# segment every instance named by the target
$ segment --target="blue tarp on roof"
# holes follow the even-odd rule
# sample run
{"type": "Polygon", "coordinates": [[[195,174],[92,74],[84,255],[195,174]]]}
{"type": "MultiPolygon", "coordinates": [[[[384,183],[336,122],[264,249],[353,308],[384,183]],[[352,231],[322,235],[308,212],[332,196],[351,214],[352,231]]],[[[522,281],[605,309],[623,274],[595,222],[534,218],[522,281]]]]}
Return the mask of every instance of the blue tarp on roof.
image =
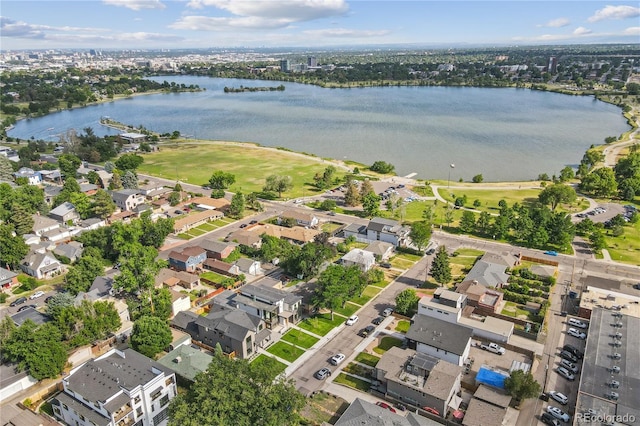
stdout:
{"type": "Polygon", "coordinates": [[[507,374],[489,369],[489,368],[482,366],[476,376],[476,382],[485,384],[500,389],[504,389],[504,381],[508,376],[507,374]]]}

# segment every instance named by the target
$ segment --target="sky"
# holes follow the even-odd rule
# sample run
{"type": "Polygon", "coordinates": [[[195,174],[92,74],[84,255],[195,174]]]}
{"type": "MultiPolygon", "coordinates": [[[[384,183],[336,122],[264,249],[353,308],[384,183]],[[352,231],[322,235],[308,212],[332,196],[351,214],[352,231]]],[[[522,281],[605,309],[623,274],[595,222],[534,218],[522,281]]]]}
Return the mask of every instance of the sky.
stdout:
{"type": "Polygon", "coordinates": [[[622,43],[640,43],[640,4],[637,0],[628,2],[579,0],[561,1],[508,1],[452,0],[438,1],[422,0],[398,1],[322,0],[51,0],[2,0],[0,7],[0,51],[61,48],[80,49],[142,49],[300,47],[316,48],[346,46],[414,44],[437,47],[622,43]]]}

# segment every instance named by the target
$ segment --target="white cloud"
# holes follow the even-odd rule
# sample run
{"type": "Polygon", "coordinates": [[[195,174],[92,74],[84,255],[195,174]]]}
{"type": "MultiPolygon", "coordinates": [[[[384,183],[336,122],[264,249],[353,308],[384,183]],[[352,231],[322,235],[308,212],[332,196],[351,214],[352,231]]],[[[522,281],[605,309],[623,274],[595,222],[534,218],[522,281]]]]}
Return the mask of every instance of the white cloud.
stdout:
{"type": "Polygon", "coordinates": [[[625,35],[634,36],[640,36],[640,26],[638,27],[630,27],[624,30],[623,34],[625,35]]]}
{"type": "Polygon", "coordinates": [[[348,12],[348,6],[345,0],[251,0],[247,1],[227,0],[191,0],[188,4],[189,8],[201,9],[205,7],[212,7],[226,11],[236,16],[253,17],[259,17],[267,19],[284,20],[291,22],[300,22],[307,21],[334,16],[339,16],[348,12]]]}
{"type": "Polygon", "coordinates": [[[389,35],[390,31],[386,30],[356,30],[340,28],[331,28],[329,29],[311,30],[303,31],[304,34],[310,36],[315,37],[338,38],[366,38],[389,35]]]}
{"type": "Polygon", "coordinates": [[[608,5],[601,9],[596,11],[594,15],[588,18],[588,22],[596,22],[604,20],[619,20],[636,17],[640,16],[640,8],[636,7],[623,5],[617,6],[608,5]]]}
{"type": "Polygon", "coordinates": [[[103,3],[109,5],[128,8],[132,10],[137,11],[145,9],[165,9],[166,7],[161,1],[157,0],[103,0],[103,3]]]}
{"type": "Polygon", "coordinates": [[[592,32],[592,31],[584,27],[577,27],[573,32],[574,35],[579,35],[577,36],[591,34],[592,32]]]}
{"type": "Polygon", "coordinates": [[[571,23],[570,22],[567,18],[559,18],[551,20],[544,24],[536,25],[539,27],[545,27],[558,28],[567,26],[571,23]]]}
{"type": "Polygon", "coordinates": [[[3,37],[44,39],[48,37],[47,34],[58,33],[89,33],[104,32],[105,30],[96,28],[80,27],[69,27],[71,26],[58,27],[45,25],[31,24],[22,21],[18,21],[5,17],[0,17],[0,30],[3,37]]]}
{"type": "Polygon", "coordinates": [[[256,30],[277,29],[287,27],[291,22],[283,19],[276,20],[274,19],[265,19],[258,17],[224,18],[217,18],[201,16],[185,16],[168,26],[172,29],[202,31],[218,31],[241,30],[256,30]]]}

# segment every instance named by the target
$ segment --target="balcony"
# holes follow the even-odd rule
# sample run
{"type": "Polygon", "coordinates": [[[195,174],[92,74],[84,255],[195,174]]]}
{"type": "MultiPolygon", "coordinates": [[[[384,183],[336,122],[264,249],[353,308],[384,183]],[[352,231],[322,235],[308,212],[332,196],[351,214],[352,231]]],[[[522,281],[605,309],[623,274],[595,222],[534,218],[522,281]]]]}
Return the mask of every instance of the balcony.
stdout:
{"type": "MultiPolygon", "coordinates": [[[[119,422],[123,417],[132,412],[132,408],[130,404],[126,404],[114,413],[114,418],[115,422],[119,422]]],[[[126,424],[128,423],[122,423],[124,424],[122,425],[126,424]]],[[[120,426],[120,423],[117,424],[120,426]]]]}

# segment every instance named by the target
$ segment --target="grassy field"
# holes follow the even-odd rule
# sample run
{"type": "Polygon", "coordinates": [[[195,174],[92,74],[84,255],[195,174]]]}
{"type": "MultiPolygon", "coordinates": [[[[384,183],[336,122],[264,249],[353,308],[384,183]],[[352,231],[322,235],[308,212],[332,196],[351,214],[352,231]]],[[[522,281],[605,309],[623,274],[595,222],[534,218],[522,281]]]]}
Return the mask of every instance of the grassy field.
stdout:
{"type": "Polygon", "coordinates": [[[360,352],[354,359],[356,361],[369,366],[374,367],[375,367],[380,360],[380,357],[375,356],[364,352],[360,352]]]}
{"type": "Polygon", "coordinates": [[[382,338],[379,345],[373,349],[375,352],[382,355],[383,354],[392,347],[398,347],[402,346],[402,340],[394,337],[387,336],[382,338]]]}
{"type": "Polygon", "coordinates": [[[344,373],[340,373],[334,380],[334,382],[348,386],[364,392],[368,391],[370,387],[370,383],[369,382],[350,375],[344,373]]]}
{"type": "Polygon", "coordinates": [[[223,281],[224,279],[229,278],[219,274],[211,271],[207,271],[200,274],[201,277],[214,282],[219,283],[223,281]]]}
{"type": "Polygon", "coordinates": [[[253,360],[251,364],[263,364],[267,363],[270,369],[274,376],[274,377],[281,373],[286,369],[286,365],[274,358],[268,356],[264,354],[261,354],[253,360]]]}
{"type": "Polygon", "coordinates": [[[318,426],[324,424],[334,424],[349,406],[349,403],[343,399],[323,392],[315,393],[306,400],[306,404],[300,413],[303,418],[308,421],[309,426],[318,426]]]}
{"type": "Polygon", "coordinates": [[[398,321],[398,323],[395,329],[395,331],[402,332],[400,333],[405,333],[409,330],[410,326],[410,322],[406,320],[400,320],[402,321],[398,321]]]}
{"type": "Polygon", "coordinates": [[[347,302],[346,302],[344,307],[340,308],[338,308],[334,311],[346,317],[350,317],[352,315],[362,307],[349,301],[347,302]]]}
{"type": "Polygon", "coordinates": [[[283,335],[281,339],[288,342],[293,344],[307,349],[313,346],[319,339],[315,337],[296,329],[290,329],[287,333],[283,335]]]}
{"type": "Polygon", "coordinates": [[[640,264],[640,222],[635,224],[628,224],[623,227],[624,231],[623,235],[615,237],[607,233],[605,237],[608,252],[612,260],[619,262],[636,265],[640,264]]]}
{"type": "Polygon", "coordinates": [[[357,297],[354,297],[352,300],[353,302],[362,306],[363,305],[368,301],[377,295],[381,290],[380,288],[369,285],[364,290],[361,296],[357,297]]]}
{"type": "Polygon", "coordinates": [[[529,311],[520,308],[516,303],[507,301],[504,308],[500,314],[505,315],[512,317],[523,319],[527,319],[529,315],[529,311]]]}
{"type": "Polygon", "coordinates": [[[332,322],[330,313],[324,313],[322,314],[318,314],[311,318],[307,318],[299,323],[299,327],[317,335],[324,336],[331,330],[344,322],[347,319],[341,315],[335,314],[332,322]]]}
{"type": "MultiPolygon", "coordinates": [[[[267,176],[274,174],[291,176],[294,186],[292,190],[283,194],[283,198],[293,198],[316,193],[316,189],[310,185],[315,174],[324,170],[330,163],[317,158],[275,149],[260,148],[252,144],[226,143],[204,143],[198,144],[185,142],[174,145],[163,145],[159,152],[144,155],[144,163],[138,168],[139,172],[169,179],[178,179],[184,182],[197,185],[206,185],[214,170],[221,170],[234,174],[237,182],[229,189],[233,192],[241,191],[245,193],[262,190],[267,176]]],[[[337,178],[344,176],[344,170],[337,168],[337,178]]]]}
{"type": "Polygon", "coordinates": [[[280,358],[290,362],[294,361],[304,353],[304,350],[284,342],[280,341],[271,346],[267,348],[267,352],[272,353],[280,358]]]}

